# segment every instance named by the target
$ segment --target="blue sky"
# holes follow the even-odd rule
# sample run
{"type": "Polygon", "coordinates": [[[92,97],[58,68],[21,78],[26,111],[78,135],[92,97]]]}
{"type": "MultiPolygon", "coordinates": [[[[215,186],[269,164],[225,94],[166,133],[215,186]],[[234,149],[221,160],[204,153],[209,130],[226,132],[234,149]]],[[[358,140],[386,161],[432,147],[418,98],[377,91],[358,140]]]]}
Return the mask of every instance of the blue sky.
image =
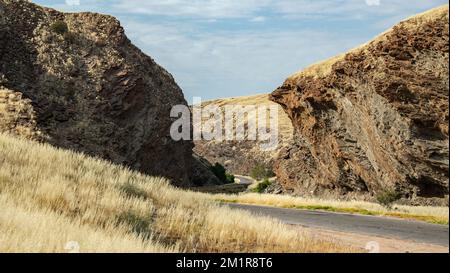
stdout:
{"type": "Polygon", "coordinates": [[[197,0],[53,0],[35,0],[32,2],[65,11],[89,11],[110,14],[118,18],[124,27],[129,38],[146,53],[151,56],[171,73],[184,92],[186,99],[192,103],[192,96],[200,96],[204,100],[208,99],[239,96],[270,92],[283,83],[285,78],[308,65],[346,51],[362,43],[366,42],[404,18],[449,2],[445,0],[197,0]]]}

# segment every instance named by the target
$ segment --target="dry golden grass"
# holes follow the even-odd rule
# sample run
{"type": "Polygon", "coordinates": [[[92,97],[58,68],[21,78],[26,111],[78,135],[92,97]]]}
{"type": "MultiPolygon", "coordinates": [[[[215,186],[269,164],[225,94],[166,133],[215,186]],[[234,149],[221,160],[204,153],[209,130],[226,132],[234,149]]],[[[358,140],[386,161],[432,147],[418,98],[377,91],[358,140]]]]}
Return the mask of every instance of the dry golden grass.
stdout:
{"type": "Polygon", "coordinates": [[[263,205],[287,208],[293,208],[315,210],[324,210],[329,211],[371,215],[388,216],[400,218],[417,220],[440,224],[448,224],[449,218],[449,207],[434,207],[414,206],[394,205],[393,209],[389,209],[375,203],[360,201],[343,201],[307,198],[296,197],[284,195],[261,194],[251,193],[236,195],[225,195],[223,194],[213,195],[209,197],[218,201],[238,203],[249,204],[263,205]]]}
{"type": "Polygon", "coordinates": [[[445,5],[440,6],[422,13],[413,16],[401,22],[405,22],[405,27],[410,28],[416,28],[414,27],[418,25],[422,25],[425,23],[429,21],[435,20],[438,18],[447,17],[448,19],[449,13],[449,4],[445,4],[445,5]]]}
{"type": "MultiPolygon", "coordinates": [[[[371,43],[377,43],[386,39],[386,36],[394,29],[392,28],[379,35],[369,42],[361,45],[351,50],[345,54],[341,54],[324,61],[316,63],[290,76],[285,82],[295,84],[301,78],[306,77],[310,77],[319,78],[327,76],[332,70],[333,65],[338,62],[344,59],[347,54],[357,53],[365,50],[367,45],[371,43]]],[[[420,14],[411,17],[401,22],[403,26],[408,29],[414,29],[418,25],[423,25],[426,21],[436,20],[436,18],[447,17],[448,21],[449,8],[448,4],[430,10],[420,14]]]]}
{"type": "Polygon", "coordinates": [[[319,240],[298,228],[293,228],[271,219],[254,217],[248,213],[219,206],[202,193],[185,192],[171,187],[165,179],[146,176],[107,162],[72,152],[57,149],[50,146],[23,140],[0,134],[0,252],[64,252],[67,242],[78,241],[81,252],[282,252],[351,252],[356,250],[331,242],[319,240]]]}

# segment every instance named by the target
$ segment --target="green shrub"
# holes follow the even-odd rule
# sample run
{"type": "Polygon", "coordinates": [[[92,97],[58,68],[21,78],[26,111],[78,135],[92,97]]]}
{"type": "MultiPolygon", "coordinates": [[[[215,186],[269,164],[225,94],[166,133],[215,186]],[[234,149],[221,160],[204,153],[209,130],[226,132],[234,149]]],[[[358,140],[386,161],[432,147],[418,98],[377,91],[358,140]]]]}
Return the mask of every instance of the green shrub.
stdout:
{"type": "Polygon", "coordinates": [[[218,163],[215,164],[215,165],[211,167],[211,170],[215,175],[218,179],[224,183],[234,183],[235,181],[235,177],[231,174],[227,173],[225,167],[218,163]]]}
{"type": "Polygon", "coordinates": [[[264,178],[263,182],[259,183],[254,190],[254,192],[261,193],[263,193],[271,184],[271,183],[268,178],[264,178]]]}
{"type": "Polygon", "coordinates": [[[57,21],[51,25],[51,30],[56,33],[62,35],[68,32],[68,28],[67,24],[63,21],[57,21]]]}
{"type": "Polygon", "coordinates": [[[260,181],[266,178],[270,178],[274,176],[276,176],[275,175],[272,170],[267,168],[261,164],[257,164],[251,171],[250,176],[256,180],[260,181]]]}
{"type": "Polygon", "coordinates": [[[217,163],[215,165],[211,167],[211,170],[214,174],[217,177],[222,181],[226,180],[226,170],[221,164],[217,163]]]}
{"type": "Polygon", "coordinates": [[[235,176],[231,174],[226,173],[226,179],[228,183],[235,183],[235,176]]]}
{"type": "Polygon", "coordinates": [[[389,209],[391,209],[394,202],[400,199],[400,194],[394,191],[387,191],[387,190],[382,192],[377,195],[377,199],[378,203],[385,207],[389,209]]]}

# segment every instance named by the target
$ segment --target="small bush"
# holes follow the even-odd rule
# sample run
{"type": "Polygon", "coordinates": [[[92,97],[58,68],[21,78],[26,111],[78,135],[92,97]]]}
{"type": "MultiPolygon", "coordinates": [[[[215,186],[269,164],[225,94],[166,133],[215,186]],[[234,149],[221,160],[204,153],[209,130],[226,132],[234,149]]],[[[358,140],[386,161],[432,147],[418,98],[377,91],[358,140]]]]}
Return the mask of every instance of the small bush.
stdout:
{"type": "Polygon", "coordinates": [[[77,39],[76,35],[74,33],[70,32],[66,32],[65,34],[64,32],[64,40],[70,44],[75,44],[77,39]]]}
{"type": "Polygon", "coordinates": [[[392,206],[394,202],[400,199],[400,194],[394,191],[385,191],[377,195],[377,199],[378,203],[385,207],[389,209],[392,209],[392,206]]]}
{"type": "Polygon", "coordinates": [[[218,163],[215,164],[215,165],[211,167],[211,171],[215,174],[215,176],[219,178],[219,180],[223,182],[224,183],[234,183],[235,181],[235,177],[231,174],[227,173],[225,167],[218,163]]]}
{"type": "Polygon", "coordinates": [[[150,238],[151,234],[151,230],[152,218],[149,214],[149,216],[141,216],[130,211],[123,213],[117,217],[117,224],[119,225],[124,224],[130,226],[133,232],[145,239],[146,239],[150,238]]]}
{"type": "Polygon", "coordinates": [[[257,164],[251,171],[251,172],[250,176],[256,180],[260,181],[266,178],[272,178],[270,177],[276,176],[275,175],[272,170],[267,168],[261,164],[257,164]]]}
{"type": "Polygon", "coordinates": [[[221,164],[217,163],[215,165],[211,167],[211,170],[221,181],[226,180],[226,170],[221,164]]]}
{"type": "Polygon", "coordinates": [[[226,179],[228,183],[235,183],[235,176],[231,174],[226,173],[228,174],[226,174],[226,179]]]}
{"type": "Polygon", "coordinates": [[[254,190],[254,192],[261,193],[263,193],[271,184],[271,183],[268,178],[266,178],[262,181],[264,182],[259,183],[254,190]]]}
{"type": "Polygon", "coordinates": [[[57,21],[51,25],[51,30],[56,33],[62,35],[68,32],[68,28],[67,24],[63,21],[57,21]]]}
{"type": "Polygon", "coordinates": [[[126,183],[122,185],[121,184],[120,189],[127,197],[132,198],[148,199],[148,195],[145,191],[130,183],[126,183]]]}

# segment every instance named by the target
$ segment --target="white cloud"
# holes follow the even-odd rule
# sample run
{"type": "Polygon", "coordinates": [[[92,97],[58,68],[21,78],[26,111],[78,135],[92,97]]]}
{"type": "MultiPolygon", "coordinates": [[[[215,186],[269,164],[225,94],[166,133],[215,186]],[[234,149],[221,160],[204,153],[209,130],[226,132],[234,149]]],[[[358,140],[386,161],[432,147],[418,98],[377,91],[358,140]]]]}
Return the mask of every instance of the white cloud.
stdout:
{"type": "Polygon", "coordinates": [[[379,6],[381,3],[381,1],[379,0],[365,0],[367,5],[370,6],[379,6]]]}
{"type": "Polygon", "coordinates": [[[322,20],[333,21],[374,19],[378,16],[382,20],[395,23],[394,19],[401,18],[447,3],[445,0],[391,0],[387,1],[377,0],[111,0],[107,1],[97,0],[61,0],[57,2],[48,0],[33,0],[35,2],[66,11],[90,11],[127,16],[132,15],[165,16],[168,20],[185,18],[208,22],[216,22],[223,19],[243,19],[249,22],[261,22],[273,18],[295,20],[322,20]]]}
{"type": "Polygon", "coordinates": [[[371,17],[376,16],[385,16],[411,15],[418,11],[423,11],[436,6],[444,4],[445,0],[392,0],[388,1],[374,0],[318,0],[314,1],[308,0],[280,0],[272,3],[274,9],[282,16],[292,19],[309,18],[324,18],[333,20],[346,19],[354,19],[371,17]]]}
{"type": "Polygon", "coordinates": [[[272,31],[268,30],[261,32],[243,31],[198,32],[187,25],[183,26],[168,24],[154,25],[148,26],[144,24],[135,22],[127,22],[124,27],[134,31],[129,35],[133,41],[159,63],[170,71],[183,89],[188,100],[195,95],[200,95],[207,98],[242,95],[252,93],[271,92],[290,74],[310,64],[345,51],[358,44],[366,41],[350,38],[342,33],[322,32],[303,30],[272,31]]]}
{"type": "Polygon", "coordinates": [[[266,18],[263,16],[259,16],[255,17],[249,20],[251,22],[262,22],[266,21],[266,18]]]}
{"type": "Polygon", "coordinates": [[[149,1],[135,0],[122,0],[114,2],[113,7],[122,11],[144,14],[172,16],[184,16],[202,18],[240,18],[252,16],[256,12],[270,4],[272,0],[243,0],[239,1],[227,0],[171,0],[161,1],[153,0],[149,1]]]}
{"type": "Polygon", "coordinates": [[[368,14],[376,14],[380,15],[393,14],[408,13],[412,11],[423,10],[446,3],[444,0],[391,0],[387,1],[375,0],[144,0],[112,0],[108,1],[96,0],[66,0],[61,2],[57,2],[44,0],[35,0],[34,2],[45,4],[65,10],[91,10],[125,14],[139,14],[167,16],[215,19],[242,18],[249,20],[261,17],[267,17],[263,13],[269,13],[284,17],[299,18],[305,18],[335,15],[339,17],[350,18],[355,15],[368,14]]]}
{"type": "Polygon", "coordinates": [[[66,5],[73,6],[79,6],[81,4],[80,0],[65,0],[66,5]]]}
{"type": "Polygon", "coordinates": [[[74,11],[93,11],[115,15],[120,19],[129,37],[139,47],[172,73],[188,98],[198,94],[206,98],[243,95],[253,93],[270,92],[279,85],[290,74],[313,63],[340,53],[369,40],[373,36],[386,29],[402,19],[418,12],[443,4],[446,0],[398,0],[380,1],[380,5],[369,6],[366,1],[377,4],[376,0],[130,0],[80,0],[80,6],[69,6],[62,0],[55,5],[53,1],[35,0],[42,4],[50,3],[55,8],[74,11]],[[260,25],[256,22],[267,22],[260,25]]]}
{"type": "Polygon", "coordinates": [[[167,0],[163,1],[159,0],[113,0],[112,7],[118,11],[143,14],[170,16],[181,16],[197,18],[214,18],[218,19],[235,18],[245,18],[251,21],[252,19],[265,17],[260,13],[270,13],[277,14],[284,17],[298,18],[321,17],[335,15],[339,17],[349,18],[363,14],[390,14],[406,12],[410,10],[425,9],[442,4],[443,0],[393,0],[380,2],[382,0],[167,0]],[[406,6],[404,2],[408,2],[406,6]]]}

